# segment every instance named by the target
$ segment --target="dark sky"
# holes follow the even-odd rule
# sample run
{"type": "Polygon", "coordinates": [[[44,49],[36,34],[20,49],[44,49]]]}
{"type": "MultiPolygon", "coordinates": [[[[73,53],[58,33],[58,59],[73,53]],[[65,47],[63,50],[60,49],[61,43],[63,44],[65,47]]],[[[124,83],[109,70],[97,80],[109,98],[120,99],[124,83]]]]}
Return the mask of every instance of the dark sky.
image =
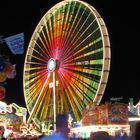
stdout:
{"type": "MultiPolygon", "coordinates": [[[[123,97],[123,102],[128,103],[129,97],[133,97],[135,103],[139,101],[140,97],[140,73],[139,62],[140,58],[139,49],[139,36],[140,38],[139,31],[140,27],[139,14],[138,4],[132,2],[134,1],[129,2],[127,1],[122,3],[122,0],[84,0],[93,6],[100,14],[104,20],[106,24],[109,33],[111,48],[111,65],[109,78],[107,86],[103,97],[102,102],[109,101],[110,97],[123,97]]],[[[38,23],[42,17],[49,9],[60,1],[58,0],[27,0],[29,1],[23,0],[4,0],[2,4],[0,4],[0,35],[6,37],[23,32],[24,32],[25,36],[25,53],[32,34],[38,23]]],[[[17,64],[17,75],[15,79],[6,81],[7,84],[5,86],[7,90],[5,100],[8,103],[14,102],[20,105],[25,106],[24,98],[23,93],[23,85],[22,87],[23,82],[22,77],[23,79],[23,67],[25,54],[23,55],[13,55],[7,48],[7,54],[10,58],[10,59],[13,64],[17,64]]]]}

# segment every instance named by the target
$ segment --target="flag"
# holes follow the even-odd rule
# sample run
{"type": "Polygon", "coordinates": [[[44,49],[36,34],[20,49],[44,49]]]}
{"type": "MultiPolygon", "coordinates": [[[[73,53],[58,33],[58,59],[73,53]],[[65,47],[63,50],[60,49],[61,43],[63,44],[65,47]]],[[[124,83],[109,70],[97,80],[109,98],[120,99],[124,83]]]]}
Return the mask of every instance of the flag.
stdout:
{"type": "Polygon", "coordinates": [[[14,55],[19,54],[23,54],[24,52],[24,33],[20,33],[6,38],[4,39],[7,45],[11,51],[14,55]]]}

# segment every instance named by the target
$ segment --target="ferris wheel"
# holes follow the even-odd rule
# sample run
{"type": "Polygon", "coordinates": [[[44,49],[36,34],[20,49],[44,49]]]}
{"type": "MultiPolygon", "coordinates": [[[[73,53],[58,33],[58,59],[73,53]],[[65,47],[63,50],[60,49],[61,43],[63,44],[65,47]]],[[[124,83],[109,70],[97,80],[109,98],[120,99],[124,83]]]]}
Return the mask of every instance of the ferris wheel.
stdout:
{"type": "Polygon", "coordinates": [[[28,120],[30,122],[32,119],[35,123],[39,124],[46,120],[52,120],[55,115],[59,113],[72,113],[74,117],[77,121],[81,119],[82,110],[91,102],[94,102],[95,104],[99,104],[103,96],[107,81],[110,67],[110,45],[108,33],[105,24],[103,20],[97,11],[92,6],[85,2],[78,0],[66,0],[57,4],[50,9],[42,18],[36,28],[33,34],[28,47],[25,60],[24,67],[23,83],[24,89],[24,94],[26,103],[30,116],[28,120]]]}

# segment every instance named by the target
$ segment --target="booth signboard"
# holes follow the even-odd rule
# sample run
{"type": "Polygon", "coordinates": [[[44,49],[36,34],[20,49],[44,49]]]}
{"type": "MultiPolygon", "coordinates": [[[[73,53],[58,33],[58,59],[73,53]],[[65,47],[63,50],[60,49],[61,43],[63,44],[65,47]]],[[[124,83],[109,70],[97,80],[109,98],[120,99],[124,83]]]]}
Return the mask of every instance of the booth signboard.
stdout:
{"type": "Polygon", "coordinates": [[[128,124],[128,109],[127,104],[121,103],[115,103],[113,104],[112,104],[109,115],[109,119],[111,124],[128,124]]]}

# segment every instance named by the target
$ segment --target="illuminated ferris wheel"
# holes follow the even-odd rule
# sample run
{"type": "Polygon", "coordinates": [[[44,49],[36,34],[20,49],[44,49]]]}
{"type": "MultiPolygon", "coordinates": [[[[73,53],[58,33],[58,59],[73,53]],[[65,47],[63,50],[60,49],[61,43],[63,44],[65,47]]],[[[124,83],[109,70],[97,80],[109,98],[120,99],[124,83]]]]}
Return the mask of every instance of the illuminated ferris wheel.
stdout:
{"type": "Polygon", "coordinates": [[[39,124],[45,120],[53,120],[54,116],[59,113],[72,113],[74,117],[77,121],[81,119],[81,115],[82,111],[92,100],[95,104],[99,104],[103,96],[107,81],[110,67],[110,45],[108,33],[105,24],[103,20],[97,11],[90,5],[82,1],[76,0],[66,0],[57,4],[48,11],[42,18],[36,28],[33,34],[28,47],[24,67],[24,79],[23,77],[24,94],[26,103],[30,116],[28,120],[30,122],[32,119],[35,123],[39,124]]]}

